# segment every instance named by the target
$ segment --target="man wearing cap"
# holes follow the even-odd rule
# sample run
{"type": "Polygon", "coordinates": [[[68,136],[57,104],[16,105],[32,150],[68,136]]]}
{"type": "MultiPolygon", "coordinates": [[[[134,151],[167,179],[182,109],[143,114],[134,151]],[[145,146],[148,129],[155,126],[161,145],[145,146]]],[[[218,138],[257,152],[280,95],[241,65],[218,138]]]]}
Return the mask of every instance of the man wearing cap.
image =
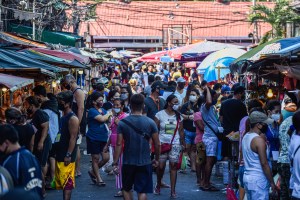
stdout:
{"type": "Polygon", "coordinates": [[[161,81],[155,81],[151,86],[151,95],[145,99],[145,108],[144,113],[150,118],[154,120],[155,115],[158,111],[163,110],[165,103],[166,103],[164,99],[160,97],[162,94],[164,87],[164,86],[161,81]]]}
{"type": "Polygon", "coordinates": [[[267,147],[266,140],[264,135],[268,129],[268,125],[273,123],[274,120],[268,118],[266,114],[258,111],[255,111],[250,114],[249,118],[251,130],[243,137],[242,144],[242,150],[245,166],[244,178],[243,179],[247,195],[247,199],[254,200],[269,200],[269,188],[271,184],[271,186],[273,193],[276,193],[277,189],[273,179],[272,173],[268,163],[267,156],[267,147]]]}
{"type": "Polygon", "coordinates": [[[179,101],[179,104],[182,105],[183,103],[183,99],[185,98],[186,94],[186,89],[184,88],[186,83],[186,81],[183,77],[179,77],[177,80],[177,87],[175,92],[174,95],[176,95],[179,101]]]}

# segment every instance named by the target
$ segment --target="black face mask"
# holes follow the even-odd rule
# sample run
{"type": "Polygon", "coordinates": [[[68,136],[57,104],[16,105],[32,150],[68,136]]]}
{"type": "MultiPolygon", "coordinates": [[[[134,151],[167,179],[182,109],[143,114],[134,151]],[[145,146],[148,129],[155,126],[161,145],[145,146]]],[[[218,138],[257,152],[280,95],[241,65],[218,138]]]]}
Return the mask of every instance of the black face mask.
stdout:
{"type": "Polygon", "coordinates": [[[68,90],[72,89],[71,88],[70,84],[69,84],[64,87],[68,90]]]}
{"type": "Polygon", "coordinates": [[[61,103],[58,103],[58,109],[62,111],[64,111],[65,107],[65,105],[61,103]]]}
{"type": "Polygon", "coordinates": [[[29,108],[26,110],[26,111],[28,115],[29,115],[33,114],[33,110],[29,108]]]}
{"type": "Polygon", "coordinates": [[[262,124],[261,123],[262,127],[260,130],[261,132],[265,134],[268,130],[268,125],[266,124],[262,124]]]}

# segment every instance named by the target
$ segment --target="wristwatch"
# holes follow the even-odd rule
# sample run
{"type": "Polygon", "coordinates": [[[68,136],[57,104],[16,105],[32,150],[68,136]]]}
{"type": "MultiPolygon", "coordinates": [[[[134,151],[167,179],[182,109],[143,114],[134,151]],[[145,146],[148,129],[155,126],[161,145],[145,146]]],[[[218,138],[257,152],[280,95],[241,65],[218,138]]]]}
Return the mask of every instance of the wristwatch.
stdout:
{"type": "Polygon", "coordinates": [[[71,153],[69,152],[67,152],[65,157],[69,158],[70,156],[71,158],[71,153]]]}

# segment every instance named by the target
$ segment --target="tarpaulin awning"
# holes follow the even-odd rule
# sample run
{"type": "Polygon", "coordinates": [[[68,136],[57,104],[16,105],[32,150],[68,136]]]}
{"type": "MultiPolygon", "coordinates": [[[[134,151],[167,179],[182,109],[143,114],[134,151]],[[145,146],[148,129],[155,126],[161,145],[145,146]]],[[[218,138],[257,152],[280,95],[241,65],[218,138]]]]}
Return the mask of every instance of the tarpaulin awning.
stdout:
{"type": "Polygon", "coordinates": [[[163,56],[168,55],[168,52],[166,51],[156,51],[158,52],[153,52],[145,54],[141,57],[138,60],[138,61],[143,62],[147,62],[156,63],[160,62],[160,58],[163,56]]]}
{"type": "Polygon", "coordinates": [[[6,87],[12,92],[23,87],[34,83],[34,79],[31,79],[20,77],[0,73],[0,85],[2,85],[6,87]]]}
{"type": "Polygon", "coordinates": [[[174,59],[169,56],[161,56],[160,58],[160,62],[165,63],[170,63],[174,62],[174,59]]]}
{"type": "Polygon", "coordinates": [[[1,39],[8,42],[12,44],[16,44],[25,46],[30,47],[34,47],[45,48],[47,47],[46,44],[42,43],[43,42],[38,42],[22,37],[16,35],[11,33],[4,32],[0,32],[0,39],[1,39]]]}
{"type": "Polygon", "coordinates": [[[66,52],[58,50],[53,50],[37,48],[32,48],[28,50],[30,50],[38,52],[49,55],[64,59],[71,61],[72,61],[76,60],[85,65],[89,64],[90,60],[89,57],[78,54],[71,52],[66,52]]]}
{"type": "Polygon", "coordinates": [[[49,77],[56,78],[56,74],[48,70],[47,70],[40,68],[18,68],[14,67],[16,68],[0,68],[0,72],[10,74],[18,75],[24,77],[34,77],[34,80],[39,80],[43,81],[45,80],[45,76],[49,77]]]}
{"type": "Polygon", "coordinates": [[[87,68],[87,66],[83,65],[83,64],[76,60],[71,61],[66,59],[60,58],[46,54],[41,53],[30,49],[26,49],[19,52],[21,54],[23,54],[28,57],[32,59],[35,59],[49,63],[60,66],[60,67],[77,68],[87,68]]]}
{"type": "Polygon", "coordinates": [[[51,65],[47,63],[41,62],[42,61],[32,59],[26,56],[25,55],[15,51],[9,50],[0,49],[0,68],[5,69],[12,69],[17,68],[15,69],[26,68],[41,68],[46,70],[51,71],[55,73],[67,71],[66,69],[51,65]]]}
{"type": "Polygon", "coordinates": [[[294,78],[298,80],[300,80],[300,65],[287,66],[283,65],[274,64],[275,67],[283,74],[289,77],[294,78]]]}
{"type": "Polygon", "coordinates": [[[227,48],[244,48],[241,46],[224,43],[222,43],[207,41],[203,41],[198,43],[197,43],[177,48],[173,49],[169,51],[168,52],[169,55],[176,60],[183,61],[191,59],[199,58],[198,62],[202,60],[211,53],[220,50],[227,48]]]}

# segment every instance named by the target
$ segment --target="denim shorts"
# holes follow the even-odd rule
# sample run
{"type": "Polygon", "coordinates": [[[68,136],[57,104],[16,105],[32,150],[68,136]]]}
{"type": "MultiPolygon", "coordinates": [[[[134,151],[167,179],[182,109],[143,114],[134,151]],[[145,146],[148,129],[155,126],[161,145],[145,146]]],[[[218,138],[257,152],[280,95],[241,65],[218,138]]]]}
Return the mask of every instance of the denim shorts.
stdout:
{"type": "Polygon", "coordinates": [[[195,132],[191,132],[185,129],[184,128],[185,139],[185,143],[188,144],[193,144],[191,145],[196,144],[194,142],[196,135],[196,133],[195,132]]]}
{"type": "Polygon", "coordinates": [[[239,166],[239,169],[238,174],[239,172],[238,177],[238,183],[240,187],[244,188],[244,183],[243,179],[245,168],[245,166],[239,166]]]}
{"type": "Polygon", "coordinates": [[[206,156],[215,157],[217,156],[217,152],[218,140],[217,138],[207,137],[203,137],[203,143],[205,144],[206,152],[206,156]]]}
{"type": "Polygon", "coordinates": [[[269,188],[270,186],[268,181],[264,175],[259,176],[247,175],[245,173],[243,179],[244,183],[244,187],[246,191],[247,197],[247,199],[262,200],[269,200],[269,188]]]}

